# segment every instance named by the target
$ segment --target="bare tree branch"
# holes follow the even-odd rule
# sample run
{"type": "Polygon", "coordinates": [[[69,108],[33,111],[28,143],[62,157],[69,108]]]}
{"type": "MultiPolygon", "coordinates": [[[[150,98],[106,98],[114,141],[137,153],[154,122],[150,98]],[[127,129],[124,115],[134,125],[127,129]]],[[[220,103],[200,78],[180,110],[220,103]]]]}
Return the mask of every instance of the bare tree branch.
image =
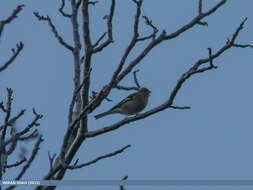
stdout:
{"type": "MultiPolygon", "coordinates": [[[[10,119],[9,120],[5,125],[9,126],[13,126],[16,121],[23,115],[24,115],[24,114],[26,110],[24,109],[22,110],[14,117],[10,119]]],[[[4,124],[3,126],[0,126],[0,130],[2,130],[4,128],[4,124]]]]}
{"type": "Polygon", "coordinates": [[[106,34],[105,32],[97,41],[93,46],[94,47],[96,47],[96,48],[93,49],[93,53],[96,53],[101,51],[111,43],[113,42],[112,31],[112,21],[114,13],[115,7],[115,0],[111,0],[111,3],[110,14],[105,16],[104,19],[107,19],[107,35],[108,37],[106,41],[97,47],[96,46],[97,46],[100,41],[105,37],[102,36],[106,34]]]}
{"type": "Polygon", "coordinates": [[[12,97],[13,92],[11,88],[7,88],[8,98],[6,105],[6,115],[4,121],[4,125],[2,130],[1,141],[4,142],[5,140],[6,132],[8,125],[9,120],[11,113],[11,106],[13,98],[12,97]]]}
{"type": "Polygon", "coordinates": [[[41,147],[39,147],[42,142],[44,141],[42,137],[43,136],[40,136],[35,144],[31,155],[26,164],[22,169],[18,176],[14,179],[18,180],[21,179],[24,174],[26,171],[28,169],[35,158],[40,148],[41,147]]]}
{"type": "Polygon", "coordinates": [[[70,17],[73,15],[65,13],[63,10],[65,6],[65,0],[62,0],[61,5],[59,9],[59,12],[65,17],[71,18],[70,17]]]}
{"type": "MultiPolygon", "coordinates": [[[[120,187],[120,190],[125,190],[124,186],[122,184],[120,187]]],[[[128,178],[128,176],[125,176],[121,179],[123,180],[127,180],[128,178]]]]}
{"type": "Polygon", "coordinates": [[[31,123],[25,127],[25,129],[15,134],[15,135],[5,142],[4,146],[9,145],[7,144],[11,143],[17,139],[18,139],[23,135],[30,131],[31,129],[32,128],[36,126],[39,126],[40,124],[36,122],[39,120],[43,117],[43,115],[37,114],[34,108],[33,110],[33,114],[34,112],[35,117],[31,123]]]}
{"type": "Polygon", "coordinates": [[[16,162],[16,163],[4,166],[6,167],[4,168],[9,168],[16,167],[20,165],[26,161],[28,160],[25,158],[24,158],[21,160],[16,162]]]}
{"type": "Polygon", "coordinates": [[[50,166],[50,172],[53,172],[53,166],[54,160],[56,156],[56,154],[53,154],[53,156],[51,156],[49,151],[48,150],[48,155],[50,166]]]}
{"type": "MultiPolygon", "coordinates": [[[[199,15],[202,15],[202,0],[199,0],[199,8],[198,6],[199,11],[199,15]]],[[[206,22],[198,21],[198,24],[201,25],[207,26],[209,24],[206,22]]]]}
{"type": "Polygon", "coordinates": [[[147,17],[148,16],[143,16],[144,20],[145,18],[145,23],[153,29],[153,33],[150,35],[145,37],[139,38],[138,37],[137,41],[143,41],[151,38],[154,39],[155,39],[156,35],[159,30],[156,28],[158,27],[156,27],[152,24],[152,20],[147,17]]]}
{"type": "Polygon", "coordinates": [[[227,1],[225,0],[223,0],[205,13],[203,13],[194,18],[194,19],[187,24],[183,26],[175,32],[171,33],[172,34],[167,35],[165,30],[155,39],[150,42],[145,49],[141,52],[139,56],[136,57],[128,66],[125,70],[121,72],[117,79],[118,82],[122,80],[144,57],[156,46],[162,42],[166,40],[169,40],[179,36],[181,34],[187,30],[188,30],[197,24],[200,20],[213,13],[227,1]]]}
{"type": "Polygon", "coordinates": [[[202,0],[199,0],[199,8],[198,6],[199,11],[199,15],[203,14],[202,13],[202,0]]]}
{"type": "MultiPolygon", "coordinates": [[[[129,73],[136,64],[140,62],[145,55],[154,47],[162,41],[167,39],[176,37],[177,36],[183,32],[189,29],[194,25],[197,24],[197,21],[203,18],[209,14],[211,14],[209,10],[208,14],[206,14],[202,17],[197,17],[197,19],[193,20],[193,23],[191,22],[183,27],[175,33],[172,33],[172,35],[167,36],[165,31],[157,38],[150,43],[147,47],[127,68],[117,77],[118,73],[121,69],[122,64],[120,64],[118,68],[114,74],[111,81],[108,86],[104,87],[99,93],[96,98],[90,101],[88,105],[86,105],[74,121],[69,125],[68,130],[65,136],[64,139],[70,135],[68,131],[71,131],[74,127],[87,113],[88,112],[90,112],[96,108],[108,94],[109,94],[110,90],[114,84],[115,78],[118,78],[117,82],[118,82],[123,79],[125,75],[129,73]]],[[[72,144],[71,148],[71,152],[68,152],[66,163],[68,164],[68,163],[72,158],[74,154],[77,150],[84,138],[87,137],[99,134],[102,131],[99,131],[99,132],[95,134],[90,132],[86,133],[85,137],[81,137],[81,136],[76,139],[75,143],[72,144]]],[[[166,109],[167,106],[172,104],[172,102],[168,102],[171,104],[164,104],[166,105],[159,107],[156,111],[155,109],[154,113],[166,109]]],[[[112,129],[113,128],[117,128],[122,125],[129,122],[128,120],[124,120],[124,122],[117,124],[113,125],[112,129]]],[[[135,120],[143,118],[154,112],[151,112],[146,115],[140,114],[137,118],[136,116],[135,120]]],[[[212,10],[213,12],[219,7],[226,2],[223,0],[223,3],[216,6],[212,10]]],[[[112,128],[106,128],[106,130],[110,130],[112,128]]],[[[63,176],[63,173],[62,175],[58,175],[58,177],[63,176]]],[[[181,87],[182,80],[179,85],[181,87]]],[[[174,99],[173,95],[172,97],[172,101],[174,99]]],[[[136,25],[136,20],[135,22],[135,27],[136,25]]],[[[87,19],[83,19],[86,20],[87,22],[87,19]]],[[[64,154],[62,155],[65,155],[65,151],[64,154]]],[[[84,58],[87,59],[87,57],[84,58]]],[[[85,27],[84,30],[85,32],[85,27]]]]}
{"type": "MultiPolygon", "coordinates": [[[[124,147],[123,148],[116,151],[112,153],[107,154],[99,157],[91,161],[84,164],[78,165],[78,167],[75,163],[74,166],[68,166],[66,163],[62,162],[56,167],[47,174],[48,175],[43,178],[46,180],[51,179],[54,175],[55,174],[62,168],[75,169],[80,168],[94,164],[99,161],[106,158],[112,157],[116,155],[121,153],[128,148],[132,147],[130,146],[132,145],[128,145],[124,147]]],[[[41,187],[38,187],[37,190],[41,189],[41,187]]]]}
{"type": "Polygon", "coordinates": [[[128,148],[132,147],[130,146],[132,145],[128,145],[118,150],[111,153],[110,153],[100,156],[93,160],[83,164],[70,166],[65,164],[62,166],[65,168],[73,170],[73,169],[77,169],[81,168],[94,164],[99,161],[103,159],[111,157],[116,156],[116,155],[121,153],[128,148]]]}
{"type": "Polygon", "coordinates": [[[116,85],[118,86],[114,87],[120,90],[124,90],[129,91],[130,90],[134,90],[138,91],[140,88],[141,87],[138,81],[137,76],[137,72],[141,71],[138,69],[133,72],[134,81],[137,87],[127,87],[120,85],[116,85]]]}
{"type": "Polygon", "coordinates": [[[6,108],[4,107],[3,102],[0,102],[0,109],[4,112],[6,112],[6,108]]]}
{"type": "Polygon", "coordinates": [[[137,72],[141,71],[138,69],[133,72],[134,77],[134,81],[137,87],[140,88],[141,87],[138,81],[137,76],[137,72]]]}
{"type": "Polygon", "coordinates": [[[18,140],[19,139],[17,139],[13,141],[9,149],[10,150],[5,151],[7,152],[7,155],[11,155],[13,153],[17,146],[18,140]]]}
{"type": "Polygon", "coordinates": [[[98,45],[102,39],[106,36],[107,32],[104,32],[101,36],[93,46],[93,50],[97,45],[98,47],[98,45]]]}
{"type": "Polygon", "coordinates": [[[140,89],[137,87],[128,87],[120,85],[118,85],[114,88],[121,90],[126,90],[127,91],[134,90],[138,91],[140,89]]]}
{"type": "Polygon", "coordinates": [[[16,18],[17,18],[18,13],[21,11],[24,6],[25,5],[18,5],[13,11],[11,15],[11,16],[8,17],[8,18],[1,21],[0,22],[0,38],[2,33],[2,32],[4,28],[5,24],[7,24],[14,20],[16,18]]]}
{"type": "Polygon", "coordinates": [[[21,42],[18,43],[20,44],[16,44],[17,49],[16,51],[13,47],[12,52],[13,54],[9,60],[1,66],[0,67],[0,72],[1,72],[7,68],[15,59],[19,54],[23,48],[24,46],[25,45],[21,42]]]}
{"type": "Polygon", "coordinates": [[[78,9],[80,7],[82,0],[78,0],[76,4],[76,8],[78,9]]]}
{"type": "Polygon", "coordinates": [[[172,106],[168,106],[168,108],[179,109],[183,110],[184,109],[191,109],[191,107],[189,106],[183,106],[185,107],[178,106],[174,106],[170,105],[172,106]]]}
{"type": "Polygon", "coordinates": [[[253,48],[253,45],[249,44],[233,44],[234,47],[245,48],[249,48],[247,47],[253,48]]]}
{"type": "MultiPolygon", "coordinates": [[[[35,145],[34,146],[32,153],[26,164],[27,165],[24,165],[22,169],[18,175],[15,179],[16,180],[20,180],[24,174],[30,166],[33,161],[38,153],[38,152],[40,148],[39,145],[40,147],[41,142],[43,142],[44,141],[42,137],[40,136],[37,141],[35,145]]],[[[17,186],[13,185],[11,186],[10,186],[5,190],[11,190],[15,188],[17,186]]]]}
{"type": "Polygon", "coordinates": [[[216,66],[211,65],[211,63],[209,67],[201,68],[203,69],[198,69],[199,66],[210,61],[210,59],[214,59],[221,55],[222,53],[232,47],[239,33],[243,28],[244,23],[246,22],[247,18],[241,22],[241,23],[239,27],[238,27],[233,35],[232,40],[227,43],[214,54],[210,57],[205,59],[201,59],[194,64],[187,72],[183,73],[170,95],[169,99],[162,104],[152,109],[151,110],[133,117],[128,117],[116,123],[100,129],[93,131],[88,132],[85,134],[85,138],[88,138],[97,136],[117,129],[121,127],[126,124],[130,123],[134,121],[142,119],[171,107],[178,92],[181,88],[184,82],[188,79],[193,75],[197,73],[204,72],[208,70],[216,68],[216,66]]]}
{"type": "Polygon", "coordinates": [[[17,139],[20,141],[25,141],[33,139],[38,137],[39,134],[37,129],[35,129],[32,133],[26,136],[20,137],[17,139]]]}
{"type": "MultiPolygon", "coordinates": [[[[92,96],[89,97],[92,99],[96,98],[96,97],[98,93],[94,91],[92,91],[92,96]]],[[[112,102],[114,100],[112,100],[107,97],[104,99],[108,101],[108,102],[112,102]]]]}
{"type": "Polygon", "coordinates": [[[73,47],[63,40],[63,39],[59,34],[56,29],[55,25],[52,22],[50,17],[49,16],[45,17],[44,16],[40,16],[38,12],[36,12],[32,13],[36,16],[39,21],[47,21],[52,30],[53,33],[56,38],[60,44],[64,46],[66,48],[71,51],[75,50],[74,49],[73,47]]]}
{"type": "Polygon", "coordinates": [[[89,1],[88,4],[90,4],[94,6],[99,2],[97,1],[89,1]]]}
{"type": "MultiPolygon", "coordinates": [[[[131,49],[133,48],[134,44],[133,44],[127,48],[118,67],[114,73],[112,78],[108,85],[103,88],[98,94],[96,98],[89,102],[89,103],[82,111],[76,119],[71,125],[76,124],[86,113],[87,112],[91,112],[98,107],[108,94],[109,94],[112,87],[116,87],[119,82],[130,72],[131,72],[134,67],[156,46],[163,41],[167,40],[172,39],[178,36],[182,33],[191,28],[195,25],[202,19],[207,16],[213,13],[227,1],[223,0],[205,13],[196,17],[191,21],[187,24],[182,27],[175,32],[168,35],[167,35],[165,30],[156,38],[150,42],[147,46],[123,71],[119,74],[125,62],[125,60],[131,49]]],[[[137,7],[137,13],[135,18],[134,31],[134,36],[137,34],[136,40],[138,36],[138,15],[140,15],[140,9],[139,7],[139,11],[137,7]]],[[[137,3],[141,5],[141,1],[137,3]]]]}
{"type": "MultiPolygon", "coordinates": [[[[69,116],[68,118],[70,124],[72,121],[73,113],[73,109],[78,95],[84,84],[84,79],[80,86],[76,89],[75,90],[73,93],[72,99],[69,107],[69,116]]],[[[91,73],[91,70],[90,71],[91,73]]]]}
{"type": "MultiPolygon", "coordinates": [[[[88,4],[93,4],[86,0],[78,0],[75,5],[78,9],[82,2],[83,24],[83,35],[85,47],[83,63],[84,61],[84,73],[83,78],[85,79],[84,86],[82,90],[82,97],[83,103],[82,108],[73,121],[69,122],[68,128],[63,141],[60,156],[60,163],[54,165],[54,167],[51,166],[50,172],[43,179],[62,179],[67,168],[70,169],[74,169],[87,166],[89,162],[84,164],[69,166],[75,154],[84,140],[88,138],[94,137],[117,129],[128,123],[139,120],[164,110],[169,108],[176,109],[190,109],[189,105],[182,107],[173,105],[176,95],[186,81],[193,75],[213,69],[218,67],[213,65],[213,60],[225,52],[225,51],[234,46],[251,47],[247,45],[239,45],[234,43],[236,38],[241,30],[246,19],[241,24],[237,29],[232,38],[229,42],[213,54],[211,48],[209,48],[209,57],[207,58],[198,60],[191,68],[181,75],[181,76],[169,95],[168,99],[166,100],[160,105],[144,113],[131,117],[126,118],[118,122],[94,131],[88,131],[87,124],[87,115],[90,113],[100,105],[103,100],[107,98],[112,88],[122,88],[119,83],[126,75],[130,73],[135,66],[140,63],[145,56],[155,47],[162,42],[168,40],[178,37],[181,34],[198,24],[206,24],[200,20],[213,13],[224,4],[227,0],[222,0],[217,4],[206,12],[202,12],[202,1],[199,0],[199,12],[198,16],[194,18],[187,24],[170,34],[167,34],[165,30],[157,37],[158,29],[153,25],[151,20],[146,17],[146,24],[153,28],[153,32],[151,35],[141,38],[139,38],[138,28],[141,11],[142,0],[132,0],[137,6],[134,24],[134,34],[132,39],[125,51],[120,62],[113,75],[109,83],[105,86],[102,89],[99,93],[95,95],[89,100],[90,84],[90,78],[89,71],[91,68],[91,58],[93,54],[103,49],[99,50],[98,48],[106,42],[99,45],[106,35],[106,32],[98,39],[94,45],[91,44],[89,22],[88,4]],[[149,39],[153,38],[150,42],[140,54],[123,69],[127,58],[137,42],[149,39]],[[66,150],[68,140],[73,130],[80,123],[81,127],[70,148],[66,150]],[[204,64],[210,62],[210,65],[204,67],[204,64]]],[[[114,6],[114,0],[112,0],[111,11],[113,18],[114,6]]],[[[109,23],[110,15],[105,15],[105,18],[109,23]]],[[[137,80],[136,84],[139,88],[140,86],[137,80]]],[[[109,40],[109,32],[107,32],[108,38],[109,40]]],[[[131,87],[122,87],[125,88],[133,88],[131,87]]],[[[71,109],[73,110],[74,104],[71,109]]]]}

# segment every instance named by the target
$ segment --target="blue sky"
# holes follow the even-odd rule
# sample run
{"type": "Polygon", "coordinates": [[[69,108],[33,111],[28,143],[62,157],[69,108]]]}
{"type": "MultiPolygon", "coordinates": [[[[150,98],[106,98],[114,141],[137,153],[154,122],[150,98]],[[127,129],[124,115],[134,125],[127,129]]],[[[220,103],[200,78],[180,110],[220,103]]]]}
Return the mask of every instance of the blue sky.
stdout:
{"type": "MultiPolygon", "coordinates": [[[[253,49],[232,48],[213,61],[220,68],[194,76],[185,83],[175,99],[175,106],[191,106],[192,110],[166,110],[150,117],[130,124],[110,133],[85,141],[75,157],[82,163],[89,161],[99,156],[116,150],[128,144],[133,146],[116,157],[107,159],[89,167],[78,170],[68,172],[63,179],[120,179],[126,175],[133,179],[253,179],[252,99],[253,95],[252,85],[253,55],[253,49]]],[[[14,91],[13,112],[17,113],[22,107],[28,110],[25,116],[17,124],[17,128],[23,128],[32,118],[32,108],[35,107],[38,112],[44,115],[39,130],[43,135],[45,140],[35,161],[23,179],[40,179],[47,173],[49,166],[47,151],[58,153],[66,130],[68,109],[73,87],[73,66],[71,53],[59,44],[53,35],[47,23],[38,21],[32,14],[35,10],[44,15],[49,15],[59,32],[68,43],[73,44],[70,23],[66,18],[62,18],[58,11],[61,2],[46,0],[42,1],[14,0],[10,1],[4,0],[0,9],[0,19],[6,18],[18,4],[25,4],[25,8],[13,22],[5,27],[0,42],[1,63],[11,55],[10,49],[19,41],[23,41],[25,48],[12,65],[0,75],[0,89],[1,99],[5,100],[6,94],[5,87],[11,87],[14,91]]],[[[252,0],[231,0],[210,16],[203,20],[209,23],[208,27],[202,26],[196,26],[174,39],[164,42],[152,50],[135,69],[140,69],[138,76],[141,85],[149,88],[152,92],[146,111],[165,101],[181,75],[198,60],[208,56],[208,46],[215,52],[226,43],[226,39],[231,36],[244,18],[249,17],[236,42],[242,44],[253,43],[253,25],[252,0]]],[[[103,51],[93,57],[91,83],[91,90],[99,91],[109,80],[132,36],[132,28],[135,11],[135,4],[131,1],[116,1],[115,16],[113,20],[113,34],[115,42],[103,51]]],[[[142,14],[149,16],[161,32],[164,28],[170,34],[191,20],[198,12],[198,0],[179,1],[175,0],[166,1],[160,0],[144,0],[142,14]]],[[[119,121],[124,116],[114,115],[98,120],[94,120],[93,116],[109,108],[129,94],[129,92],[113,90],[109,96],[114,102],[104,101],[100,107],[89,116],[89,130],[94,130],[119,121]]],[[[91,34],[93,43],[106,29],[106,24],[102,17],[107,14],[110,6],[109,1],[101,1],[94,7],[90,6],[91,34]]],[[[145,47],[146,41],[137,46],[128,59],[127,64],[145,47]]],[[[134,85],[132,75],[128,75],[120,84],[129,86],[134,85]]],[[[203,0],[203,11],[207,10],[219,1],[209,1],[203,0]]],[[[140,34],[145,35],[152,31],[141,21],[140,34]]],[[[249,189],[249,187],[205,187],[205,189],[249,189]]],[[[5,175],[6,180],[16,175],[17,170],[11,168],[5,175]]],[[[157,189],[182,189],[185,187],[157,187],[157,189]]],[[[127,189],[134,190],[140,187],[127,187],[127,189]]],[[[108,187],[104,189],[120,189],[117,187],[108,187]]],[[[191,187],[190,189],[199,189],[203,187],[191,187]]],[[[83,187],[78,187],[74,189],[86,189],[83,187]]],[[[96,186],[88,189],[98,189],[96,186]]],[[[146,190],[154,187],[145,187],[146,190]]]]}

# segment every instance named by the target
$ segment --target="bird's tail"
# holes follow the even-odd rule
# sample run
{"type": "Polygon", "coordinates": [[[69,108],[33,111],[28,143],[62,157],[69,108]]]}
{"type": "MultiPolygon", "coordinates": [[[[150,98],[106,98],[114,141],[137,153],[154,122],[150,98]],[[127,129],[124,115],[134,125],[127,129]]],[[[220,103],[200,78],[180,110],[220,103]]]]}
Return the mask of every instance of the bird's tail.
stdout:
{"type": "Polygon", "coordinates": [[[115,112],[109,111],[105,112],[104,112],[100,114],[93,116],[96,118],[94,119],[99,119],[107,115],[113,114],[115,112]]]}

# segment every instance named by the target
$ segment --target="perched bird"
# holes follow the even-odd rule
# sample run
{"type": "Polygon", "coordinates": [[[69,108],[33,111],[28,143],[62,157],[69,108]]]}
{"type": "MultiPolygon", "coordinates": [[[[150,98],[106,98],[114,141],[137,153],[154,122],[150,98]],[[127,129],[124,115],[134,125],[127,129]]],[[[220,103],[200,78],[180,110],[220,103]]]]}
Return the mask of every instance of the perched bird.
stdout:
{"type": "Polygon", "coordinates": [[[98,119],[103,117],[107,115],[119,113],[125,115],[133,115],[138,113],[143,110],[146,106],[148,102],[149,94],[150,96],[151,91],[146,88],[141,88],[138,92],[131,94],[120,102],[114,106],[114,107],[107,111],[102,113],[95,116],[94,115],[95,119],[98,119]]]}

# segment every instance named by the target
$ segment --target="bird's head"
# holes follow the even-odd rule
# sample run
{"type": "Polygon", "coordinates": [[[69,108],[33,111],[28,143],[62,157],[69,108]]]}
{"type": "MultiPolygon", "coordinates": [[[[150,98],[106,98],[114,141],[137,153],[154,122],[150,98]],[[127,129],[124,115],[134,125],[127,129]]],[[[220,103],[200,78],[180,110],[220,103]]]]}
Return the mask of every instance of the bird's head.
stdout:
{"type": "Polygon", "coordinates": [[[141,88],[139,91],[139,92],[144,94],[145,95],[149,96],[151,92],[149,89],[145,88],[141,88]]]}

